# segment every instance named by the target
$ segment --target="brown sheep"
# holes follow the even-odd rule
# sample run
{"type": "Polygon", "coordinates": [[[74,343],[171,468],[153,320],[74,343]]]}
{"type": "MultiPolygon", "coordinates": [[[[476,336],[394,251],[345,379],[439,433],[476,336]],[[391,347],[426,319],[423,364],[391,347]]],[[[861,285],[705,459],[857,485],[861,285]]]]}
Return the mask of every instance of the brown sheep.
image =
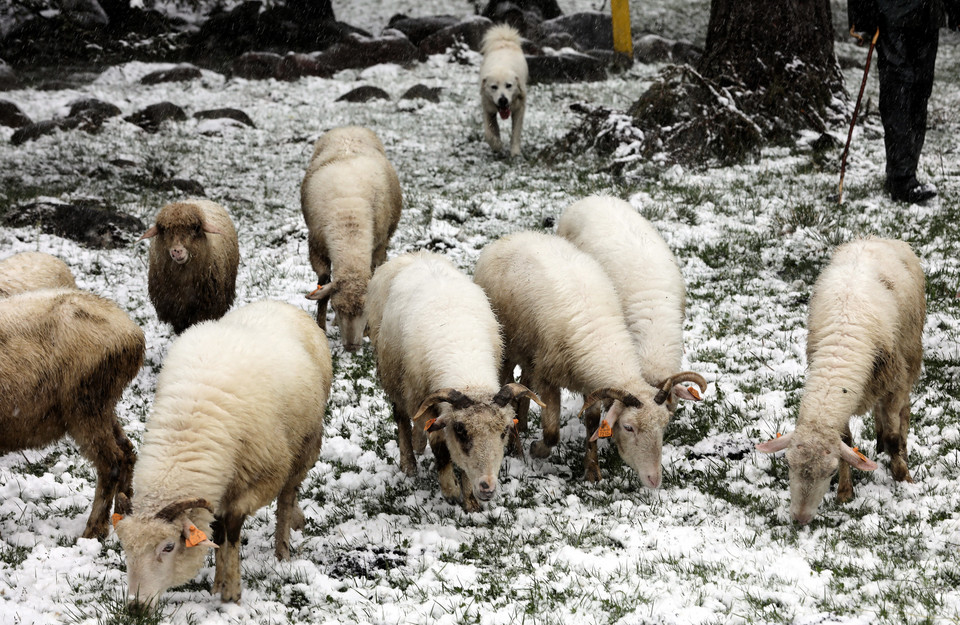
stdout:
{"type": "Polygon", "coordinates": [[[77,288],[73,275],[67,265],[57,258],[49,254],[37,252],[22,252],[0,261],[0,297],[5,297],[27,291],[43,288],[77,288]]]}
{"type": "Polygon", "coordinates": [[[154,224],[142,235],[141,239],[152,238],[149,257],[148,292],[160,320],[171,324],[175,333],[180,334],[188,327],[201,321],[221,318],[229,309],[234,301],[239,252],[236,229],[225,209],[212,201],[192,199],[166,205],[161,209],[154,224]]]}
{"type": "Polygon", "coordinates": [[[106,536],[113,498],[119,493],[130,494],[132,471],[136,456],[117,419],[115,407],[124,389],[140,369],[145,351],[144,333],[114,302],[83,291],[68,289],[44,289],[19,294],[0,300],[0,453],[46,446],[69,434],[97,471],[97,483],[91,512],[83,534],[85,538],[106,536]]]}

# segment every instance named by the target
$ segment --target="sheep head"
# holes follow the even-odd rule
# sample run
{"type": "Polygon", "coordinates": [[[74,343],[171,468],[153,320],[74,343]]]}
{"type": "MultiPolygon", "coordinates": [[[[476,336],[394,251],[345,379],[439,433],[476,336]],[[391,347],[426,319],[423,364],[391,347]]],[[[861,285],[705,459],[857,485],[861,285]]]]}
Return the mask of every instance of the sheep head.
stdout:
{"type": "MultiPolygon", "coordinates": [[[[580,416],[600,400],[613,400],[601,424],[605,423],[610,429],[611,437],[622,459],[637,472],[646,488],[659,488],[662,477],[661,463],[663,431],[672,413],[671,407],[667,400],[676,396],[697,400],[701,397],[679,383],[692,380],[705,392],[708,384],[702,376],[692,372],[683,372],[672,375],[662,382],[655,397],[646,385],[633,393],[622,389],[608,388],[598,389],[585,398],[580,416]]],[[[590,435],[590,441],[594,443],[601,435],[602,427],[590,435]]]]}
{"type": "Polygon", "coordinates": [[[218,547],[206,537],[209,532],[209,517],[213,507],[204,499],[191,499],[176,502],[155,514],[136,514],[129,505],[118,505],[118,511],[126,508],[127,515],[114,515],[114,526],[126,555],[128,579],[128,601],[134,604],[153,606],[161,594],[168,588],[182,584],[193,578],[202,566],[209,547],[218,547]]]}
{"type": "Polygon", "coordinates": [[[786,449],[786,457],[789,468],[789,479],[791,498],[790,512],[793,519],[800,524],[807,524],[813,519],[823,498],[829,489],[831,480],[838,471],[842,461],[863,471],[874,471],[878,465],[844,443],[838,433],[808,430],[801,432],[794,432],[783,435],[755,446],[760,452],[771,453],[786,449]]]}
{"type": "Polygon", "coordinates": [[[367,286],[370,276],[364,276],[339,278],[325,285],[318,285],[317,289],[307,295],[307,299],[318,301],[329,298],[330,305],[335,314],[335,321],[339,327],[344,348],[351,352],[361,347],[366,326],[365,303],[367,286]]]}
{"type": "Polygon", "coordinates": [[[186,264],[192,257],[201,255],[206,249],[205,240],[207,234],[223,235],[219,230],[205,222],[203,211],[198,205],[188,202],[168,204],[158,214],[156,223],[141,236],[139,240],[157,237],[152,244],[161,246],[161,250],[166,250],[172,262],[178,265],[186,264]]]}
{"type": "Polygon", "coordinates": [[[514,418],[513,401],[522,397],[529,398],[543,406],[538,396],[524,386],[516,383],[510,383],[503,386],[495,396],[487,395],[473,399],[457,390],[449,388],[434,392],[422,402],[414,418],[414,422],[438,404],[443,403],[437,418],[428,420],[425,428],[433,436],[442,436],[446,442],[452,461],[466,473],[476,497],[482,501],[490,501],[495,495],[505,447],[514,418]]]}

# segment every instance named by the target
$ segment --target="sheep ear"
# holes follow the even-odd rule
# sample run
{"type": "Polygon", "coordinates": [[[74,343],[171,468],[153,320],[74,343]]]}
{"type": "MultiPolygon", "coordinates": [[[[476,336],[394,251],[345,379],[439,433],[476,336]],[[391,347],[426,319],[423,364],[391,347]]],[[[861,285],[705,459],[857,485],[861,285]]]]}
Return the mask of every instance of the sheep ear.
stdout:
{"type": "Polygon", "coordinates": [[[305,296],[307,300],[319,301],[327,298],[335,292],[336,288],[333,282],[323,285],[318,284],[315,290],[305,296]]]}
{"type": "Polygon", "coordinates": [[[158,233],[157,227],[154,223],[138,240],[138,241],[156,236],[158,233]]]}
{"type": "Polygon", "coordinates": [[[218,548],[218,546],[207,537],[205,533],[197,528],[189,518],[184,517],[182,524],[182,535],[188,548],[200,546],[201,547],[207,547],[218,548]]]}
{"type": "Polygon", "coordinates": [[[777,434],[777,437],[766,442],[757,444],[755,447],[758,451],[765,453],[773,453],[784,449],[789,446],[793,434],[792,432],[784,435],[777,434]]]}
{"type": "Polygon", "coordinates": [[[432,418],[427,421],[424,428],[424,431],[429,432],[434,432],[442,430],[446,425],[446,421],[441,418],[432,418]]]}
{"type": "Polygon", "coordinates": [[[878,467],[877,463],[869,459],[855,448],[852,448],[841,441],[840,446],[840,458],[861,471],[875,471],[878,467]]]}
{"type": "Polygon", "coordinates": [[[619,401],[614,401],[611,407],[601,421],[601,425],[593,434],[590,439],[590,442],[594,442],[600,438],[603,433],[605,438],[611,434],[607,433],[611,431],[613,427],[621,415],[625,407],[623,403],[619,401]],[[602,432],[604,429],[606,432],[602,432]]]}
{"type": "Polygon", "coordinates": [[[671,391],[676,398],[697,401],[702,401],[702,397],[695,387],[688,387],[680,384],[676,384],[671,391]]]}
{"type": "Polygon", "coordinates": [[[212,234],[223,235],[223,232],[219,229],[209,224],[205,223],[203,225],[203,231],[212,234]]]}

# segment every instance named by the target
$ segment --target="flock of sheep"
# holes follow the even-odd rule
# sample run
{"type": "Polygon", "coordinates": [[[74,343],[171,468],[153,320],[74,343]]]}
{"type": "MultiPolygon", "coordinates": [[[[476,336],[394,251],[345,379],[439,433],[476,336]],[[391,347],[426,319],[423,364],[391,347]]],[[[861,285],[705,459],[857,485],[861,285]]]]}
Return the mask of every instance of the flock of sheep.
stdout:
{"type": "MultiPolygon", "coordinates": [[[[626,202],[610,197],[587,197],[564,210],[556,234],[517,231],[484,248],[471,279],[442,255],[421,251],[386,260],[387,246],[401,216],[401,186],[378,137],[367,128],[344,126],[320,137],[300,189],[311,263],[318,276],[316,320],[295,306],[267,300],[232,309],[239,256],[236,232],[226,210],[211,201],[193,200],[166,205],[142,238],[150,238],[148,289],[158,317],[180,334],[165,356],[143,441],[136,454],[115,413],[116,403],[143,363],[144,332],[111,300],[78,290],[67,265],[47,254],[25,253],[0,261],[0,453],[47,445],[68,433],[97,470],[97,488],[84,537],[105,537],[111,520],[127,557],[128,597],[138,605],[152,605],[164,590],[193,578],[211,547],[217,549],[213,592],[232,602],[241,595],[239,544],[244,517],[277,500],[275,550],[278,560],[290,555],[290,530],[303,528],[304,515],[296,499],[299,485],[318,457],[333,373],[325,329],[328,298],[345,348],[358,349],[368,333],[382,387],[393,406],[402,472],[416,474],[416,456],[430,442],[443,496],[472,512],[494,497],[504,453],[522,455],[530,400],[541,405],[542,436],[529,446],[531,456],[546,459],[558,442],[561,388],[583,395],[586,430],[585,479],[600,480],[596,441],[607,436],[647,488],[660,486],[663,431],[680,400],[700,401],[709,384],[700,374],[681,370],[686,289],[675,258],[657,231],[626,202]]],[[[756,446],[763,452],[788,451],[792,517],[809,523],[839,470],[838,500],[852,498],[850,467],[872,471],[878,466],[852,446],[848,418],[874,409],[878,448],[888,451],[895,480],[910,480],[906,454],[910,391],[920,371],[925,310],[924,277],[918,259],[904,242],[870,238],[840,246],[814,286],[809,312],[808,373],[795,431],[756,446]]]]}

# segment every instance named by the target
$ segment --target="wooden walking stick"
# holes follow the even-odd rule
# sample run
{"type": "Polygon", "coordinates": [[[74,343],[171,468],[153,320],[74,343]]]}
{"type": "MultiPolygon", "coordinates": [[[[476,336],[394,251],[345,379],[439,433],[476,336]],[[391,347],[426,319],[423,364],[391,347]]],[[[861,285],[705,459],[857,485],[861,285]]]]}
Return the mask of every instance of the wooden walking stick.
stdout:
{"type": "MultiPolygon", "coordinates": [[[[845,172],[846,162],[851,142],[852,135],[857,118],[866,84],[872,56],[879,34],[879,29],[878,27],[870,44],[865,66],[864,73],[859,92],[853,113],[844,150],[842,155],[838,195],[838,204],[842,204],[843,183],[845,172]]],[[[851,27],[851,34],[857,36],[853,31],[853,27],[851,27]]]]}

